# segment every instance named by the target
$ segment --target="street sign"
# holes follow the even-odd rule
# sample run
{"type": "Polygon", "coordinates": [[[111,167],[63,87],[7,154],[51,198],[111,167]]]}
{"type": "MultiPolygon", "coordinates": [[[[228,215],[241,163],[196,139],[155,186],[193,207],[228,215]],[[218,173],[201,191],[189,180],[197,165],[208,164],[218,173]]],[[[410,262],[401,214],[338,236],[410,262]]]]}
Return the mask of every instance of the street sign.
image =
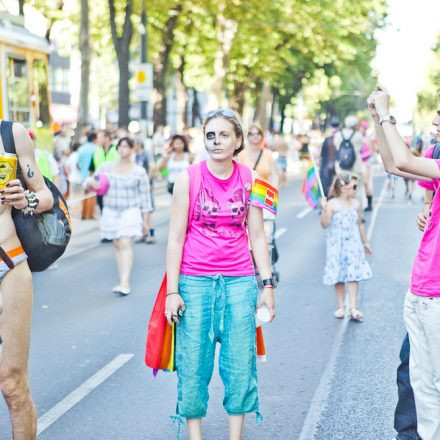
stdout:
{"type": "Polygon", "coordinates": [[[135,70],[136,86],[135,92],[138,102],[149,101],[151,93],[153,86],[153,65],[150,63],[141,63],[136,66],[135,70]]]}

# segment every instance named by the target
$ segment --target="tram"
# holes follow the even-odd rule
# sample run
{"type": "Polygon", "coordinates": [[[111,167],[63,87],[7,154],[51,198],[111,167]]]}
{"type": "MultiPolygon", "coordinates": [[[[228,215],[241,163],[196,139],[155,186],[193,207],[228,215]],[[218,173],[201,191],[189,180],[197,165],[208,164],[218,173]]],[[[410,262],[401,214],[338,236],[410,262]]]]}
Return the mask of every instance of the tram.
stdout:
{"type": "Polygon", "coordinates": [[[35,132],[38,144],[42,147],[50,149],[52,144],[49,85],[48,80],[48,56],[51,49],[46,39],[33,34],[20,25],[19,17],[12,16],[3,12],[0,16],[0,119],[14,120],[21,123],[35,132]]]}

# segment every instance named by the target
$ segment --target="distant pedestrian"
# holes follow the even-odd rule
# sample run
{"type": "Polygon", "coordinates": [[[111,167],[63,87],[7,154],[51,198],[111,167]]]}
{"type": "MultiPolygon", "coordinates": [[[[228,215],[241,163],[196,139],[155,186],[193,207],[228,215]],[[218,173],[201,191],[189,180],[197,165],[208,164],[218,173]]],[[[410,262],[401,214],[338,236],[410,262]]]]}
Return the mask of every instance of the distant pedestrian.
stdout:
{"type": "Polygon", "coordinates": [[[360,211],[359,203],[355,196],[358,185],[358,181],[356,177],[349,174],[336,175],[333,190],[335,197],[322,203],[321,224],[323,228],[327,229],[326,262],[323,279],[324,285],[334,285],[338,302],[338,307],[334,314],[336,318],[341,319],[345,317],[345,287],[347,283],[349,296],[349,315],[353,320],[362,321],[364,317],[363,313],[359,311],[357,303],[359,282],[371,278],[372,274],[371,269],[365,257],[372,254],[371,248],[366,235],[360,211]]]}
{"type": "Polygon", "coordinates": [[[253,123],[249,128],[244,150],[239,153],[236,159],[251,169],[256,171],[261,178],[277,188],[278,186],[279,179],[275,160],[272,151],[264,147],[265,141],[263,128],[259,124],[253,123]]]}
{"type": "Polygon", "coordinates": [[[335,118],[331,118],[330,123],[331,133],[325,138],[321,150],[320,175],[325,197],[328,197],[328,193],[331,185],[333,181],[335,174],[336,149],[334,141],[334,136],[339,128],[340,124],[339,119],[335,118]]]}
{"type": "MultiPolygon", "coordinates": [[[[410,379],[416,404],[418,435],[424,440],[436,440],[440,438],[440,328],[440,273],[437,269],[440,261],[440,191],[435,191],[421,242],[413,266],[410,286],[405,298],[404,313],[405,324],[408,331],[410,346],[409,367],[410,379]]],[[[385,88],[379,87],[369,96],[368,103],[375,125],[380,153],[387,171],[400,176],[422,180],[433,181],[435,189],[440,183],[440,159],[417,157],[412,154],[396,127],[396,119],[389,113],[390,97],[385,88]]],[[[440,137],[440,104],[432,122],[436,129],[436,134],[440,137]]]]}
{"type": "Polygon", "coordinates": [[[135,163],[139,166],[143,167],[147,173],[149,179],[150,185],[150,192],[151,202],[153,210],[150,214],[150,229],[148,233],[144,238],[145,242],[148,244],[152,244],[156,243],[155,230],[153,226],[153,213],[155,208],[154,199],[154,178],[156,171],[155,163],[153,158],[146,150],[144,144],[143,139],[139,137],[134,139],[134,143],[135,163]]]}
{"type": "MultiPolygon", "coordinates": [[[[97,135],[94,131],[87,132],[87,140],[78,150],[78,155],[77,160],[79,168],[83,181],[84,181],[90,176],[90,169],[93,159],[94,154],[98,146],[97,143],[97,135]]],[[[81,218],[84,220],[89,219],[93,219],[95,215],[96,195],[89,189],[85,189],[84,199],[82,202],[81,218]]]]}
{"type": "Polygon", "coordinates": [[[178,175],[189,167],[192,162],[192,156],[190,155],[188,143],[185,137],[177,134],[171,137],[166,153],[159,165],[159,170],[162,171],[166,169],[168,170],[167,183],[167,189],[169,194],[173,194],[174,185],[178,175]]]}
{"type": "MultiPolygon", "coordinates": [[[[133,245],[134,239],[139,239],[149,231],[149,214],[152,210],[148,176],[145,170],[134,163],[133,156],[134,142],[129,138],[121,138],[117,144],[118,160],[102,165],[99,170],[99,174],[104,174],[109,184],[108,192],[104,195],[104,206],[100,225],[102,238],[113,242],[119,276],[119,284],[113,288],[113,292],[125,295],[131,294],[130,281],[133,263],[133,245]]],[[[89,181],[91,188],[100,189],[100,182],[93,177],[89,181]]]]}
{"type": "Polygon", "coordinates": [[[276,164],[278,172],[279,180],[279,185],[281,189],[287,186],[287,173],[288,161],[289,145],[283,135],[279,133],[275,133],[272,145],[273,150],[277,153],[276,164]]]}
{"type": "Polygon", "coordinates": [[[373,146],[374,145],[370,136],[368,132],[369,125],[368,120],[364,119],[359,122],[359,129],[361,134],[363,138],[363,145],[360,152],[361,160],[361,166],[362,174],[367,201],[367,206],[364,211],[367,212],[373,210],[373,187],[372,164],[376,155],[373,146]]]}
{"type": "MultiPolygon", "coordinates": [[[[171,213],[167,257],[168,292],[164,311],[169,323],[177,322],[176,349],[176,365],[178,377],[177,421],[186,417],[190,439],[202,439],[201,419],[206,416],[208,401],[208,388],[214,367],[216,343],[221,342],[219,369],[225,390],[223,404],[229,417],[229,439],[241,439],[245,414],[255,412],[260,422],[259,402],[256,365],[256,344],[255,313],[257,305],[266,305],[272,320],[275,314],[273,284],[261,209],[256,206],[248,206],[253,178],[252,170],[232,159],[243,147],[244,135],[242,125],[232,110],[224,109],[209,112],[203,126],[205,144],[210,159],[194,165],[177,177],[171,213]],[[258,303],[258,288],[249,247],[249,241],[263,282],[264,290],[258,303]]],[[[216,438],[225,437],[219,433],[216,438]]]]}

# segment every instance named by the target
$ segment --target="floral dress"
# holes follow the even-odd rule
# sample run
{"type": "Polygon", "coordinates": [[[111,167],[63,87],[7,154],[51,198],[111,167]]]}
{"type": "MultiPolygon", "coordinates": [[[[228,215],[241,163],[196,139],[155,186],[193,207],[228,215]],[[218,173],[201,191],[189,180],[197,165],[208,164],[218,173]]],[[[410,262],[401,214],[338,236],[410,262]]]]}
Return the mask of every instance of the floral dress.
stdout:
{"type": "Polygon", "coordinates": [[[366,260],[365,253],[360,234],[358,224],[358,209],[357,204],[352,208],[341,208],[336,199],[337,209],[333,214],[331,223],[327,230],[326,251],[326,264],[324,272],[323,281],[324,285],[333,285],[353,281],[361,281],[371,278],[372,274],[370,266],[366,260]]]}

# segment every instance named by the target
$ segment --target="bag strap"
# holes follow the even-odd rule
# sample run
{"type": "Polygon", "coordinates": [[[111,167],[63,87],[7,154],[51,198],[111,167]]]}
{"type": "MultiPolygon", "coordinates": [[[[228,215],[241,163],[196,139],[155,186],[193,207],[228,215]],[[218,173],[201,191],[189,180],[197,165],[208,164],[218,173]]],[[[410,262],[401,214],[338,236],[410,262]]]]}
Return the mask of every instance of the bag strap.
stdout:
{"type": "Polygon", "coordinates": [[[253,167],[253,170],[257,170],[256,169],[261,159],[263,153],[263,149],[261,149],[258,157],[253,167]]]}
{"type": "Polygon", "coordinates": [[[434,148],[432,156],[433,159],[439,159],[440,157],[440,143],[437,143],[434,148]]]}
{"type": "Polygon", "coordinates": [[[14,262],[12,260],[4,249],[0,246],[0,259],[10,268],[8,269],[13,269],[15,266],[14,262]]]}
{"type": "Polygon", "coordinates": [[[344,137],[343,130],[340,130],[340,131],[343,141],[351,141],[351,140],[353,137],[355,133],[355,129],[354,131],[353,129],[351,135],[347,138],[344,137]]]}
{"type": "Polygon", "coordinates": [[[2,120],[1,123],[0,128],[0,132],[2,140],[3,145],[6,153],[15,154],[16,154],[15,143],[15,142],[12,129],[13,122],[12,121],[2,120]]]}

